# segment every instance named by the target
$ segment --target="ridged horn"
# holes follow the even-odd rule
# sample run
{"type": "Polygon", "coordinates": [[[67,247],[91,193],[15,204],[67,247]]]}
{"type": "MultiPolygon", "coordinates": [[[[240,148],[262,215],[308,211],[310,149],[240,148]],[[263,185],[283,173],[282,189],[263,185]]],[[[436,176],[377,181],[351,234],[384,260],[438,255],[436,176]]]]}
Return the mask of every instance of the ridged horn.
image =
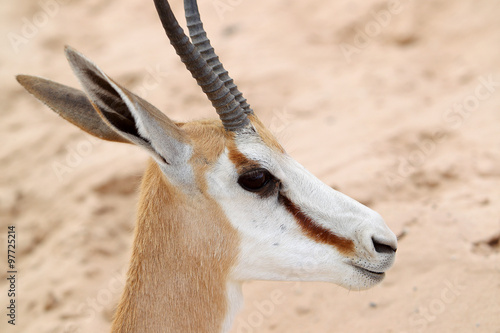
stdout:
{"type": "Polygon", "coordinates": [[[247,116],[234,96],[224,83],[212,69],[203,58],[199,52],[184,33],[173,13],[167,0],[154,0],[155,6],[165,31],[171,43],[185,65],[209,99],[216,110],[226,130],[231,131],[236,131],[248,125],[249,121],[247,116]]]}
{"type": "Polygon", "coordinates": [[[235,97],[236,101],[238,101],[246,114],[253,114],[253,111],[247,101],[239,90],[233,79],[229,76],[228,72],[224,67],[211,44],[204,29],[197,3],[197,0],[184,0],[185,14],[191,40],[202,56],[218,77],[223,81],[225,85],[235,97]]]}

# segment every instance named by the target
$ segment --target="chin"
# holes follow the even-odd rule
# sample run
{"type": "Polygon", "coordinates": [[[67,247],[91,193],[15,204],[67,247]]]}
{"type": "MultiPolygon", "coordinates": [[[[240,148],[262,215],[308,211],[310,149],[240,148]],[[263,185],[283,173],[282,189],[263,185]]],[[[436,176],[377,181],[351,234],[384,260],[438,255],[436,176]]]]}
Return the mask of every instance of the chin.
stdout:
{"type": "Polygon", "coordinates": [[[349,290],[358,290],[358,291],[370,289],[380,283],[385,277],[385,272],[381,272],[371,271],[361,267],[354,266],[350,266],[351,273],[340,283],[337,284],[349,290]]]}

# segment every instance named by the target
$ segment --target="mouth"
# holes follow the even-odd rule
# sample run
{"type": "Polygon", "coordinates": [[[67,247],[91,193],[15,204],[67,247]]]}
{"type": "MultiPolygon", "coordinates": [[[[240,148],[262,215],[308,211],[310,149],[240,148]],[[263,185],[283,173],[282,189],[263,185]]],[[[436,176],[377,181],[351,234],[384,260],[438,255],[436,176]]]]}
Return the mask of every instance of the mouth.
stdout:
{"type": "Polygon", "coordinates": [[[353,265],[353,267],[357,270],[363,275],[375,280],[381,281],[385,276],[385,272],[382,271],[382,272],[373,271],[360,266],[357,266],[353,265]]]}

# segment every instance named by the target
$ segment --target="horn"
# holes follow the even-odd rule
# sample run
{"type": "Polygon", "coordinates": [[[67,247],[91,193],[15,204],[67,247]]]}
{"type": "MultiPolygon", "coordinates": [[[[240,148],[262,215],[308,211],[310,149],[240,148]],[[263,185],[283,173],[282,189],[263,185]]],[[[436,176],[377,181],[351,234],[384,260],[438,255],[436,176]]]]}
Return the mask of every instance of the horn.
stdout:
{"type": "Polygon", "coordinates": [[[247,116],[234,96],[203,58],[199,52],[184,33],[182,28],[179,25],[173,13],[167,0],[154,0],[155,6],[165,31],[171,43],[180,57],[182,61],[195,79],[215,108],[226,130],[231,131],[237,131],[250,123],[247,116]]]}
{"type": "Polygon", "coordinates": [[[253,114],[253,111],[241,92],[238,89],[232,78],[231,78],[216,54],[214,49],[211,45],[203,26],[196,0],[184,0],[185,15],[189,32],[192,42],[209,65],[216,74],[235,97],[236,101],[238,101],[246,114],[253,114]]]}

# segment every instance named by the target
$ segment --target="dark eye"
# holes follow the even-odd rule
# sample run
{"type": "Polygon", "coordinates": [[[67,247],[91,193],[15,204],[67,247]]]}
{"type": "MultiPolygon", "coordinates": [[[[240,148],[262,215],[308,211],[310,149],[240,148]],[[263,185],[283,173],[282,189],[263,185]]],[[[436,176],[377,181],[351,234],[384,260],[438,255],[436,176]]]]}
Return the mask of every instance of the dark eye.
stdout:
{"type": "Polygon", "coordinates": [[[254,192],[258,192],[265,188],[274,177],[267,170],[263,169],[257,169],[245,173],[241,175],[238,180],[238,184],[244,189],[248,191],[254,192]]]}

